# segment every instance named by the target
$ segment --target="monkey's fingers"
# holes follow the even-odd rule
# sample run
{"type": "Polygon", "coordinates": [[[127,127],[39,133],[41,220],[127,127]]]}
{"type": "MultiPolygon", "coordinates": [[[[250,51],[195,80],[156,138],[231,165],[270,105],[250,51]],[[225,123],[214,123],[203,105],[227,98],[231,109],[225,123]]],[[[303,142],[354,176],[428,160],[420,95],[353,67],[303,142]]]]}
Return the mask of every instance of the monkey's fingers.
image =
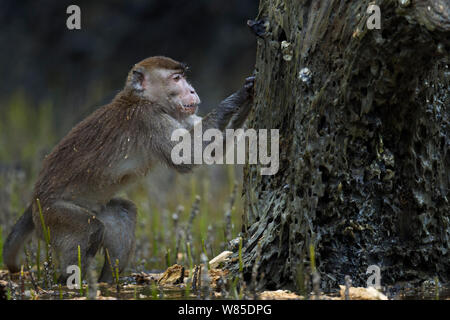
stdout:
{"type": "Polygon", "coordinates": [[[247,92],[251,94],[253,94],[253,90],[254,86],[255,76],[250,76],[252,77],[247,77],[245,82],[244,87],[247,92]]]}
{"type": "Polygon", "coordinates": [[[266,19],[263,19],[259,20],[249,20],[248,19],[247,24],[250,29],[257,37],[264,38],[267,32],[268,25],[268,21],[264,20],[266,19]]]}
{"type": "Polygon", "coordinates": [[[254,76],[256,75],[252,75],[252,76],[246,78],[246,83],[253,82],[254,82],[256,77],[254,76]]]}

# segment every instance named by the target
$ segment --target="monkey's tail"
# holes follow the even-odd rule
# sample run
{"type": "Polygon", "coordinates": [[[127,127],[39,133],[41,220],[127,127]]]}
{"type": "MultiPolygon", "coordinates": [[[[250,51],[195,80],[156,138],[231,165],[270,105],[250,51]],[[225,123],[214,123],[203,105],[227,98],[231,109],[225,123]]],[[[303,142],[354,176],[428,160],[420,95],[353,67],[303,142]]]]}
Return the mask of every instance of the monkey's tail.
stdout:
{"type": "Polygon", "coordinates": [[[5,264],[11,273],[20,272],[19,260],[18,262],[19,253],[24,243],[27,241],[34,229],[34,224],[32,218],[32,209],[31,205],[30,205],[14,226],[11,232],[7,238],[4,244],[3,249],[3,260],[5,264]]]}

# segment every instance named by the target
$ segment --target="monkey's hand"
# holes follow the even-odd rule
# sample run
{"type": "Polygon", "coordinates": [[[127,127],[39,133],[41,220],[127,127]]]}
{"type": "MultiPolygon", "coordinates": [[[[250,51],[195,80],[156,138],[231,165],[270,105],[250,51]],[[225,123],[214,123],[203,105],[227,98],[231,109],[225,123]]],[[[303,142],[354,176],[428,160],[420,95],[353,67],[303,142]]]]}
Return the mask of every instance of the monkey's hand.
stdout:
{"type": "Polygon", "coordinates": [[[242,125],[251,109],[253,98],[253,91],[255,76],[247,77],[243,87],[239,90],[222,101],[219,106],[203,118],[204,128],[214,127],[223,130],[228,126],[233,117],[239,120],[234,121],[231,127],[235,128],[242,125]]]}
{"type": "Polygon", "coordinates": [[[247,77],[245,81],[245,83],[241,91],[243,91],[243,95],[244,94],[246,99],[244,100],[253,99],[254,93],[254,86],[255,76],[253,75],[254,76],[247,77]]]}
{"type": "Polygon", "coordinates": [[[247,78],[243,87],[238,93],[242,100],[239,104],[239,108],[236,111],[227,128],[236,129],[242,127],[249,114],[251,110],[253,105],[254,91],[254,85],[255,77],[254,75],[247,78]]]}

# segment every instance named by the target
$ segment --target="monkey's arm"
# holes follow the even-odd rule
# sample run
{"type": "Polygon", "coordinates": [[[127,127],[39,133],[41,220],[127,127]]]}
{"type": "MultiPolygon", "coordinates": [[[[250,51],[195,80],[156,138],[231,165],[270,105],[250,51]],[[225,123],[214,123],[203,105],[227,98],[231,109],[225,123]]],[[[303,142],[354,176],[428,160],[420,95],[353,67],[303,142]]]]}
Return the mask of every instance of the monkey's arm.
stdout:
{"type": "MultiPolygon", "coordinates": [[[[218,129],[223,133],[226,128],[238,128],[242,126],[251,110],[253,94],[254,76],[247,78],[243,88],[222,101],[217,108],[212,111],[203,118],[196,117],[188,127],[183,128],[187,130],[185,133],[186,137],[183,137],[183,142],[185,138],[191,140],[190,151],[190,163],[175,164],[172,159],[172,151],[179,142],[171,140],[174,130],[181,129],[179,123],[172,118],[166,117],[162,117],[159,128],[167,128],[165,132],[157,135],[164,138],[158,142],[157,149],[161,159],[171,167],[182,173],[191,171],[196,165],[194,159],[194,153],[195,149],[194,144],[196,140],[194,137],[196,131],[196,127],[201,125],[202,136],[205,131],[209,129],[218,129]]],[[[202,145],[201,149],[202,155],[205,148],[210,142],[202,140],[202,145]]],[[[226,147],[226,140],[224,136],[223,143],[223,151],[226,147]]]]}
{"type": "Polygon", "coordinates": [[[253,97],[253,91],[255,76],[247,77],[243,88],[228,97],[221,102],[217,108],[213,110],[203,118],[202,125],[204,130],[212,128],[217,128],[223,132],[230,122],[230,128],[234,129],[241,127],[245,121],[251,109],[253,97]]]}
{"type": "Polygon", "coordinates": [[[228,125],[227,129],[236,129],[241,128],[244,124],[249,114],[252,109],[253,101],[245,101],[240,107],[237,113],[233,116],[228,125]]]}

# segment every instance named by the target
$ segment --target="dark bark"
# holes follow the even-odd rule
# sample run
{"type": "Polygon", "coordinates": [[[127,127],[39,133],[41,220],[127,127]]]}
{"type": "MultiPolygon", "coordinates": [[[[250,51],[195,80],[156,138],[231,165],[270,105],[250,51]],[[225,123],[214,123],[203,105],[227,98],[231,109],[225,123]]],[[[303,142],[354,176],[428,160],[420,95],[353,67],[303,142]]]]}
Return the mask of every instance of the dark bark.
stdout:
{"type": "Polygon", "coordinates": [[[280,132],[280,170],[275,176],[260,176],[258,166],[247,165],[244,170],[244,187],[245,209],[243,221],[245,275],[248,280],[256,256],[258,240],[263,248],[258,278],[267,288],[282,287],[300,289],[309,273],[309,245],[314,245],[322,289],[329,291],[344,283],[344,275],[350,275],[354,285],[365,286],[367,266],[375,264],[381,268],[382,285],[405,281],[412,283],[437,276],[444,282],[450,279],[449,241],[450,235],[449,180],[450,176],[449,99],[449,80],[448,58],[450,31],[449,2],[443,0],[413,1],[402,8],[400,1],[382,0],[373,2],[381,8],[381,30],[368,30],[366,26],[368,1],[319,0],[309,1],[288,0],[282,1],[261,0],[259,14],[255,21],[268,22],[266,33],[258,38],[255,107],[248,127],[255,128],[278,128],[280,132]],[[290,49],[281,49],[282,40],[292,45],[292,60],[282,58],[290,49]]]}

